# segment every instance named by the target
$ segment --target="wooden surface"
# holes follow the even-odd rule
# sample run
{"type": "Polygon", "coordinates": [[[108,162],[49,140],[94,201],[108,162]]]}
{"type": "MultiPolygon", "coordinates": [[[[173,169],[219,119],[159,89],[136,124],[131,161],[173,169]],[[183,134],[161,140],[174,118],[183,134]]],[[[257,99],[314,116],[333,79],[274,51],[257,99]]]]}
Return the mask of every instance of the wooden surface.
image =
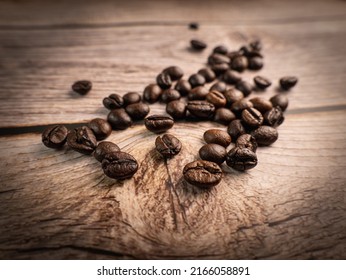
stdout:
{"type": "MultiPolygon", "coordinates": [[[[125,258],[290,259],[346,259],[346,107],[345,86],[346,2],[342,1],[262,1],[255,1],[178,1],[122,2],[106,1],[73,1],[0,1],[0,207],[0,259],[102,259],[125,258]],[[236,172],[224,166],[225,176],[221,184],[209,192],[203,192],[186,184],[180,176],[183,166],[197,157],[203,133],[207,128],[224,127],[214,123],[177,123],[171,131],[183,141],[183,150],[176,158],[165,162],[153,150],[155,136],[139,124],[123,132],[113,132],[109,139],[136,157],[141,166],[133,179],[120,183],[105,177],[98,162],[92,158],[67,149],[55,151],[42,146],[40,133],[20,133],[24,131],[35,132],[52,123],[81,123],[96,117],[105,117],[107,112],[101,105],[102,98],[112,92],[142,91],[165,66],[180,65],[188,76],[202,68],[212,47],[222,42],[234,49],[257,37],[264,43],[265,67],[259,72],[275,81],[283,75],[298,75],[300,84],[289,93],[290,103],[284,124],[279,128],[279,140],[271,147],[258,149],[259,165],[245,174],[236,172]],[[91,93],[82,98],[70,92],[71,83],[80,78],[92,79],[94,85],[91,93]],[[200,54],[191,52],[187,49],[190,38],[202,38],[210,47],[200,54]],[[190,31],[186,24],[195,20],[201,23],[200,31],[190,31]]],[[[276,93],[276,85],[264,93],[252,94],[270,97],[276,93]]],[[[164,106],[156,104],[150,108],[153,113],[163,112],[164,106]]],[[[243,76],[249,80],[258,73],[246,72],[243,76]]]]}

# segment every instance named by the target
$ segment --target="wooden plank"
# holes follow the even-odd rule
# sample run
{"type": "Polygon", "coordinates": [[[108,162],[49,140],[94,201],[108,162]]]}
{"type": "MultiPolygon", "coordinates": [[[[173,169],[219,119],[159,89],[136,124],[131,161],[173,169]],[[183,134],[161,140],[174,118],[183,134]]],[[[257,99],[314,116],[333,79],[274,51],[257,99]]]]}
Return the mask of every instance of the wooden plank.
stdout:
{"type": "Polygon", "coordinates": [[[219,125],[208,122],[197,124],[177,123],[171,131],[183,141],[183,149],[179,155],[165,163],[153,150],[155,136],[139,125],[120,133],[113,132],[109,139],[120,145],[121,149],[134,155],[140,163],[140,167],[134,178],[120,183],[105,177],[98,162],[92,158],[67,149],[57,151],[46,148],[40,141],[40,134],[30,134],[0,138],[0,258],[102,258],[172,258],[299,259],[344,259],[346,250],[346,215],[345,211],[346,193],[346,173],[346,130],[345,111],[336,111],[287,115],[286,122],[279,128],[280,138],[272,147],[260,148],[258,152],[259,164],[255,169],[245,173],[236,172],[224,166],[225,175],[221,184],[208,192],[201,191],[186,184],[181,178],[181,170],[186,163],[196,158],[197,152],[202,143],[202,135],[205,130],[219,125]]]}

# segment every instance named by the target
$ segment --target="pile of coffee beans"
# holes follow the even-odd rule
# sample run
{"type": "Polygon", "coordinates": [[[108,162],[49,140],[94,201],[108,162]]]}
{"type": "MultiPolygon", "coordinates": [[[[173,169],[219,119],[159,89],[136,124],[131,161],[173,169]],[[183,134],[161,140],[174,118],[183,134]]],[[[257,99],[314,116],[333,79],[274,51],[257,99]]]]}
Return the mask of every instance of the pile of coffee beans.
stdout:
{"type": "MultiPolygon", "coordinates": [[[[106,120],[99,118],[93,119],[87,124],[69,131],[64,125],[57,125],[47,128],[42,135],[42,141],[47,147],[57,149],[63,147],[65,143],[72,149],[83,154],[93,154],[96,160],[100,162],[104,172],[108,177],[120,180],[131,178],[138,169],[138,163],[132,155],[121,151],[119,147],[114,143],[107,141],[97,142],[107,138],[113,130],[125,130],[135,122],[144,120],[145,127],[151,132],[161,134],[173,127],[175,121],[181,120],[190,121],[213,121],[227,126],[227,131],[219,129],[209,129],[204,133],[203,138],[206,143],[199,150],[199,159],[187,164],[182,171],[185,181],[200,188],[208,188],[217,185],[221,181],[223,174],[220,165],[225,163],[234,170],[245,171],[255,167],[258,162],[256,151],[259,146],[267,146],[273,144],[278,138],[277,127],[284,122],[284,112],[288,106],[288,99],[285,94],[279,93],[273,96],[268,100],[262,97],[249,97],[253,91],[263,91],[272,85],[272,81],[266,77],[256,75],[252,83],[242,78],[241,73],[246,70],[255,71],[262,69],[264,65],[264,59],[261,53],[262,45],[260,41],[253,41],[237,50],[229,50],[227,46],[221,45],[215,47],[207,60],[207,65],[185,79],[183,70],[177,66],[171,66],[164,69],[156,77],[156,83],[149,84],[144,89],[143,94],[136,92],[129,92],[122,96],[114,92],[103,99],[103,105],[109,112],[106,120]],[[157,115],[149,115],[150,109],[149,105],[159,101],[165,105],[167,114],[157,115]]],[[[155,150],[166,160],[178,155],[182,148],[182,142],[173,135],[169,133],[157,136],[155,143],[155,150]]],[[[92,85],[91,81],[82,80],[72,84],[72,90],[83,96],[91,90],[92,85]]],[[[297,84],[298,80],[295,76],[287,76],[281,78],[278,83],[283,92],[289,90],[297,84]]],[[[191,48],[197,51],[202,51],[208,47],[204,41],[194,39],[190,42],[191,48]]],[[[190,23],[190,29],[198,29],[198,24],[190,23]]]]}

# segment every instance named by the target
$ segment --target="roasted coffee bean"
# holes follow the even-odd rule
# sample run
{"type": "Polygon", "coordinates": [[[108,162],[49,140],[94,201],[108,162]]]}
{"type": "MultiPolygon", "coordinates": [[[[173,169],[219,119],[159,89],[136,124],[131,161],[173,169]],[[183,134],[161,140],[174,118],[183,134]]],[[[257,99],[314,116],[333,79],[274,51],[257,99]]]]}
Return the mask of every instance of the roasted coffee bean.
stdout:
{"type": "Polygon", "coordinates": [[[217,53],[212,53],[208,58],[208,64],[211,65],[219,64],[224,63],[229,64],[231,60],[230,59],[228,56],[217,53]]]}
{"type": "Polygon", "coordinates": [[[262,44],[260,40],[257,40],[250,42],[249,46],[253,49],[251,50],[257,51],[261,51],[262,47],[262,44]]]}
{"type": "Polygon", "coordinates": [[[231,51],[227,53],[227,55],[231,60],[236,57],[239,56],[243,55],[238,51],[231,51]]]}
{"type": "Polygon", "coordinates": [[[144,90],[143,94],[144,100],[150,103],[155,103],[160,97],[162,93],[162,89],[156,84],[149,84],[144,90]]]}
{"type": "Polygon", "coordinates": [[[172,83],[172,81],[170,77],[167,73],[161,73],[156,77],[156,81],[158,85],[161,89],[167,89],[171,87],[172,83]]]}
{"type": "Polygon", "coordinates": [[[126,106],[132,104],[137,103],[141,101],[141,95],[137,92],[130,92],[126,93],[123,97],[124,106],[126,106]]]}
{"type": "Polygon", "coordinates": [[[207,144],[217,144],[222,146],[226,148],[231,144],[231,136],[225,131],[218,129],[210,129],[206,131],[205,132],[203,136],[203,137],[207,144]]]}
{"type": "Polygon", "coordinates": [[[104,173],[109,177],[115,179],[122,180],[130,178],[137,172],[138,168],[138,163],[135,158],[131,155],[127,153],[119,151],[106,154],[102,162],[102,168],[104,173]]]}
{"type": "Polygon", "coordinates": [[[240,81],[236,84],[236,88],[241,91],[244,95],[246,97],[251,94],[251,93],[253,89],[253,85],[246,81],[242,81],[244,80],[240,81]]]}
{"type": "Polygon", "coordinates": [[[76,81],[72,86],[72,90],[77,93],[81,95],[85,95],[91,90],[92,86],[92,82],[88,80],[79,80],[81,81],[76,81]]]}
{"type": "Polygon", "coordinates": [[[286,77],[282,77],[279,81],[280,85],[283,90],[288,90],[295,86],[297,84],[298,80],[298,78],[294,76],[284,76],[286,77]]]}
{"type": "Polygon", "coordinates": [[[145,118],[149,113],[150,112],[150,108],[147,104],[140,102],[138,103],[136,103],[128,105],[125,109],[128,115],[134,120],[141,120],[145,118]]]}
{"type": "Polygon", "coordinates": [[[94,154],[95,159],[99,161],[100,163],[104,159],[107,154],[115,152],[120,151],[120,148],[114,143],[107,141],[103,141],[98,144],[95,150],[93,156],[94,154]]]}
{"type": "Polygon", "coordinates": [[[110,135],[112,131],[112,127],[111,126],[106,120],[99,118],[95,118],[88,123],[88,127],[92,130],[97,140],[102,140],[106,138],[110,135]]]}
{"type": "Polygon", "coordinates": [[[161,101],[165,103],[167,103],[171,101],[180,99],[181,95],[180,94],[177,90],[171,89],[168,89],[164,90],[161,96],[161,101]]]}
{"type": "Polygon", "coordinates": [[[242,79],[239,73],[239,72],[234,71],[229,69],[223,74],[222,79],[222,80],[228,84],[237,84],[242,79]]]}
{"type": "Polygon", "coordinates": [[[174,123],[174,122],[173,118],[169,116],[159,115],[151,115],[145,119],[145,125],[148,130],[155,133],[160,133],[164,132],[173,127],[174,123]]]}
{"type": "Polygon", "coordinates": [[[249,108],[253,108],[253,104],[249,101],[245,99],[242,99],[235,102],[231,105],[231,109],[234,113],[239,114],[244,110],[249,108]]]}
{"type": "Polygon", "coordinates": [[[195,87],[204,85],[206,81],[205,82],[205,78],[202,75],[198,74],[194,74],[190,76],[188,80],[192,88],[196,88],[195,87]]]}
{"type": "Polygon", "coordinates": [[[103,103],[104,107],[110,110],[112,110],[122,108],[122,107],[124,104],[123,97],[117,94],[112,94],[107,97],[103,99],[103,103]]]}
{"type": "Polygon", "coordinates": [[[220,92],[223,93],[227,90],[227,86],[224,82],[220,81],[219,81],[215,83],[210,87],[210,91],[211,91],[215,90],[220,92]]]}
{"type": "Polygon", "coordinates": [[[68,129],[63,125],[55,125],[49,127],[43,131],[42,136],[42,141],[45,146],[51,148],[61,148],[66,142],[67,135],[68,133],[68,129]]]}
{"type": "Polygon", "coordinates": [[[78,152],[84,154],[91,154],[95,149],[97,145],[97,141],[95,136],[91,129],[86,126],[81,126],[83,127],[80,127],[70,131],[67,136],[67,143],[69,147],[78,152]]]}
{"type": "Polygon", "coordinates": [[[184,96],[186,95],[190,92],[191,88],[191,87],[190,83],[186,80],[181,79],[176,83],[175,87],[175,91],[176,90],[182,95],[180,96],[184,96]]]}
{"type": "Polygon", "coordinates": [[[227,154],[226,150],[223,146],[216,144],[207,144],[203,146],[202,146],[199,151],[199,155],[202,160],[205,160],[209,161],[214,162],[220,165],[221,164],[225,161],[226,155],[227,154]]]}
{"type": "Polygon", "coordinates": [[[244,171],[253,168],[257,165],[257,157],[255,153],[249,149],[245,148],[234,147],[233,149],[232,149],[227,153],[226,160],[227,165],[236,170],[240,171],[244,171]]]}
{"type": "Polygon", "coordinates": [[[214,120],[214,121],[219,123],[227,125],[236,118],[235,114],[230,110],[226,108],[219,108],[215,111],[214,120]]]}
{"type": "Polygon", "coordinates": [[[229,106],[238,101],[243,99],[244,98],[244,94],[240,91],[236,89],[232,88],[230,89],[229,89],[224,93],[225,99],[226,97],[227,105],[229,106]]]}
{"type": "Polygon", "coordinates": [[[254,108],[261,112],[262,114],[272,109],[273,108],[272,103],[268,100],[264,98],[260,97],[255,97],[249,100],[253,104],[254,108]]]}
{"type": "Polygon", "coordinates": [[[156,150],[165,158],[170,158],[176,155],[181,151],[182,145],[179,139],[174,136],[170,134],[165,134],[157,137],[155,142],[156,150]]]}
{"type": "Polygon", "coordinates": [[[264,114],[264,123],[270,126],[275,127],[276,127],[282,124],[284,120],[283,112],[279,106],[277,106],[268,111],[264,114]]]}
{"type": "Polygon", "coordinates": [[[258,88],[263,90],[270,86],[272,84],[270,80],[262,76],[257,76],[255,77],[254,78],[254,82],[258,88]]]}
{"type": "Polygon", "coordinates": [[[219,75],[224,74],[228,69],[229,71],[229,64],[225,63],[221,63],[219,64],[213,64],[211,67],[212,71],[217,75],[219,75]]]}
{"type": "Polygon", "coordinates": [[[202,160],[197,160],[186,165],[183,170],[184,179],[189,183],[195,186],[202,188],[209,188],[215,186],[221,182],[222,176],[222,171],[220,167],[216,163],[202,160]]]}
{"type": "Polygon", "coordinates": [[[204,100],[209,92],[209,90],[204,86],[199,86],[194,88],[189,92],[188,97],[189,100],[204,100]]]}
{"type": "Polygon", "coordinates": [[[216,107],[214,108],[224,107],[226,104],[226,99],[224,95],[220,92],[214,90],[209,92],[206,97],[206,100],[211,103],[216,107]]]}
{"type": "Polygon", "coordinates": [[[218,45],[220,46],[216,46],[213,50],[213,53],[219,53],[217,54],[227,55],[228,51],[228,48],[227,47],[223,45],[218,45]]]}
{"type": "Polygon", "coordinates": [[[207,46],[208,45],[204,42],[200,40],[194,40],[196,39],[190,41],[191,47],[195,50],[201,51],[202,50],[206,48],[207,46]]]}
{"type": "Polygon", "coordinates": [[[270,99],[270,100],[273,106],[274,107],[278,106],[282,109],[283,113],[287,108],[289,103],[288,97],[283,94],[278,94],[274,96],[270,99]]]}
{"type": "Polygon", "coordinates": [[[253,108],[247,108],[249,109],[244,109],[242,112],[242,117],[243,123],[251,127],[258,127],[262,124],[264,119],[263,118],[262,114],[257,109],[253,108]]]}
{"type": "Polygon", "coordinates": [[[209,68],[203,68],[198,71],[198,74],[202,75],[205,79],[206,82],[208,83],[214,81],[216,77],[214,72],[209,68]]]}
{"type": "Polygon", "coordinates": [[[199,23],[195,22],[191,22],[189,25],[189,28],[193,30],[197,30],[199,27],[199,23]]]}
{"type": "Polygon", "coordinates": [[[249,134],[244,134],[239,136],[236,142],[236,147],[241,148],[245,148],[249,149],[255,153],[257,149],[258,145],[254,137],[249,134]]]}
{"type": "Polygon", "coordinates": [[[183,70],[180,67],[176,66],[171,66],[163,70],[163,72],[169,75],[172,81],[175,81],[180,79],[184,74],[183,70]]]}
{"type": "Polygon", "coordinates": [[[198,101],[189,101],[187,105],[187,109],[190,114],[195,117],[202,119],[210,119],[213,117],[215,110],[215,106],[212,104],[206,101],[200,101],[196,100],[198,101]]]}
{"type": "Polygon", "coordinates": [[[261,57],[255,56],[254,57],[250,57],[248,60],[248,69],[253,70],[260,70],[263,66],[263,59],[261,57]]]}
{"type": "Polygon", "coordinates": [[[239,52],[240,55],[247,56],[248,53],[252,51],[251,50],[250,46],[244,45],[240,47],[239,52]]]}
{"type": "Polygon", "coordinates": [[[126,129],[132,125],[132,121],[130,117],[124,109],[115,109],[110,112],[107,117],[108,122],[110,123],[113,129],[118,130],[122,130],[126,129]]]}
{"type": "Polygon", "coordinates": [[[239,72],[241,72],[248,68],[248,62],[247,57],[239,55],[241,56],[236,56],[232,59],[231,60],[231,69],[235,70],[239,72]]]}
{"type": "Polygon", "coordinates": [[[169,102],[166,107],[166,112],[172,117],[176,120],[182,119],[185,118],[186,114],[186,103],[183,101],[178,100],[174,100],[174,101],[169,102]]]}
{"type": "Polygon", "coordinates": [[[231,137],[232,141],[234,141],[235,142],[239,136],[245,134],[246,132],[246,130],[241,120],[237,119],[235,120],[233,120],[228,126],[227,131],[228,133],[231,137]]]}
{"type": "Polygon", "coordinates": [[[255,138],[258,145],[267,146],[273,144],[278,138],[278,132],[275,128],[268,126],[262,125],[264,126],[261,126],[255,130],[251,132],[251,135],[255,138]]]}

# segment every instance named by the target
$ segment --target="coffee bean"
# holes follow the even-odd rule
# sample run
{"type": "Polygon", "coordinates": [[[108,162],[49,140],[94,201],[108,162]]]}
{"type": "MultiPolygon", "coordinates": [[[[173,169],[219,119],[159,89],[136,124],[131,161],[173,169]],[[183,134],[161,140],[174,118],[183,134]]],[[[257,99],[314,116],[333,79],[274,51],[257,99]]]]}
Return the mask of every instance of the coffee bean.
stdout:
{"type": "Polygon", "coordinates": [[[236,170],[240,171],[244,171],[253,168],[257,165],[257,157],[255,153],[249,149],[245,148],[234,147],[233,149],[232,149],[227,153],[226,160],[227,165],[236,170]]]}
{"type": "Polygon", "coordinates": [[[141,120],[145,118],[149,113],[150,112],[150,108],[147,104],[140,102],[138,103],[136,103],[128,105],[125,109],[128,115],[134,120],[141,120]]]}
{"type": "Polygon", "coordinates": [[[162,89],[156,84],[149,84],[144,90],[143,94],[144,100],[150,103],[155,103],[160,97],[162,93],[162,89]]]}
{"type": "Polygon", "coordinates": [[[249,100],[253,104],[254,108],[261,112],[262,114],[272,109],[273,108],[272,103],[268,100],[264,98],[260,97],[255,97],[249,100]]]}
{"type": "Polygon", "coordinates": [[[81,126],[83,127],[80,127],[70,131],[67,136],[67,143],[69,147],[78,152],[84,154],[90,154],[93,152],[97,145],[97,141],[95,136],[91,129],[86,126],[81,126]]]}
{"type": "Polygon", "coordinates": [[[132,104],[137,103],[141,101],[141,95],[137,92],[130,92],[126,93],[123,97],[124,106],[126,106],[132,104]]]}
{"type": "Polygon", "coordinates": [[[202,119],[210,119],[212,118],[215,111],[215,106],[212,104],[206,101],[200,101],[196,100],[198,101],[189,101],[187,105],[187,109],[190,114],[195,117],[202,119]]]}
{"type": "Polygon", "coordinates": [[[253,85],[246,81],[242,81],[244,80],[240,81],[236,84],[236,88],[241,91],[244,95],[246,97],[251,94],[251,93],[253,89],[253,85]]]}
{"type": "Polygon", "coordinates": [[[176,155],[181,151],[182,145],[179,139],[174,136],[170,134],[165,134],[157,137],[155,142],[156,150],[165,158],[170,158],[176,155]]]}
{"type": "Polygon", "coordinates": [[[244,45],[240,47],[239,51],[239,55],[247,56],[248,53],[251,52],[251,48],[249,46],[245,45],[244,45]]]}
{"type": "Polygon", "coordinates": [[[289,103],[288,97],[282,94],[278,94],[270,98],[270,100],[273,106],[274,107],[279,106],[284,112],[287,108],[289,103]]]}
{"type": "Polygon", "coordinates": [[[189,100],[204,100],[209,92],[209,90],[204,86],[199,86],[194,88],[189,92],[188,97],[189,100]]]}
{"type": "Polygon", "coordinates": [[[238,101],[243,99],[244,98],[244,94],[240,91],[236,89],[232,88],[230,89],[229,89],[224,93],[225,99],[226,97],[227,105],[229,106],[238,101]]]}
{"type": "Polygon", "coordinates": [[[186,95],[190,92],[191,88],[191,86],[189,82],[185,80],[181,79],[176,83],[175,87],[175,91],[176,90],[182,95],[180,96],[184,96],[186,95]]]}
{"type": "Polygon", "coordinates": [[[219,81],[215,83],[210,87],[210,91],[211,91],[215,90],[220,92],[223,93],[227,90],[227,86],[224,82],[220,81],[219,81]]]}
{"type": "Polygon", "coordinates": [[[106,154],[102,162],[102,168],[104,173],[109,177],[115,179],[122,180],[130,178],[137,172],[138,168],[138,163],[135,158],[131,155],[127,153],[119,151],[106,154]]]}
{"type": "Polygon", "coordinates": [[[85,95],[91,90],[92,86],[92,82],[88,80],[78,80],[80,81],[76,81],[72,86],[72,90],[77,93],[81,95],[85,95]]]}
{"type": "Polygon", "coordinates": [[[112,127],[111,126],[106,120],[99,118],[95,118],[88,123],[88,127],[92,130],[97,140],[102,140],[106,138],[110,135],[112,131],[112,127]]]}
{"type": "Polygon", "coordinates": [[[145,125],[148,130],[155,133],[160,133],[164,132],[173,127],[174,123],[174,121],[172,117],[161,115],[151,115],[145,119],[145,125]]]}
{"type": "Polygon", "coordinates": [[[207,144],[203,146],[202,146],[199,151],[199,155],[202,160],[205,160],[209,161],[214,162],[220,165],[221,164],[225,161],[226,155],[227,154],[226,150],[223,146],[216,144],[207,144]]]}
{"type": "Polygon", "coordinates": [[[231,109],[234,113],[239,114],[244,110],[249,108],[253,108],[253,104],[249,101],[245,99],[242,99],[235,102],[231,105],[231,109]]]}
{"type": "Polygon", "coordinates": [[[208,64],[211,65],[220,64],[224,63],[229,64],[231,60],[230,59],[228,56],[217,53],[212,53],[208,58],[208,64]]]}
{"type": "Polygon", "coordinates": [[[272,84],[270,80],[262,76],[256,76],[255,78],[254,76],[254,81],[256,85],[258,88],[263,90],[270,86],[272,84]]]}
{"type": "Polygon", "coordinates": [[[244,134],[239,136],[236,142],[236,147],[241,148],[245,148],[249,149],[255,153],[257,149],[258,145],[254,137],[249,134],[244,134]]]}
{"type": "Polygon", "coordinates": [[[212,71],[217,75],[219,75],[224,74],[228,69],[229,71],[229,64],[225,63],[221,63],[219,64],[213,64],[211,67],[212,71]]]}
{"type": "Polygon", "coordinates": [[[68,129],[63,125],[55,125],[47,128],[43,131],[42,136],[42,141],[45,146],[51,148],[61,148],[66,142],[66,138],[68,133],[68,129]]]}
{"type": "Polygon", "coordinates": [[[107,117],[108,122],[110,123],[113,129],[118,130],[122,130],[126,129],[132,125],[132,121],[130,117],[126,112],[124,109],[115,109],[110,112],[107,117]]]}
{"type": "Polygon", "coordinates": [[[295,86],[297,84],[298,80],[298,78],[294,76],[284,76],[286,77],[282,77],[279,82],[282,89],[284,90],[288,90],[295,86]]]}
{"type": "Polygon", "coordinates": [[[172,83],[172,81],[170,77],[167,73],[161,73],[156,77],[156,81],[158,85],[161,89],[167,89],[171,87],[172,83]]]}
{"type": "Polygon", "coordinates": [[[206,100],[211,103],[216,107],[214,108],[224,107],[226,104],[226,99],[224,95],[220,92],[214,90],[209,92],[206,97],[206,100]]]}
{"type": "Polygon", "coordinates": [[[107,97],[103,99],[103,103],[104,107],[110,110],[122,108],[122,107],[124,104],[123,97],[117,94],[112,94],[107,97]]]}
{"type": "Polygon", "coordinates": [[[261,113],[257,109],[253,108],[247,108],[249,109],[244,109],[242,112],[242,117],[243,123],[251,127],[259,127],[263,122],[263,117],[261,113]]]}
{"type": "Polygon", "coordinates": [[[180,67],[176,66],[171,66],[169,67],[164,69],[163,72],[169,75],[172,81],[175,81],[180,79],[184,74],[183,70],[180,67]]]}
{"type": "Polygon", "coordinates": [[[191,47],[195,50],[201,51],[202,50],[206,48],[207,46],[208,45],[204,42],[200,40],[194,40],[196,39],[190,41],[191,47]]]}
{"type": "Polygon", "coordinates": [[[231,136],[225,131],[218,129],[210,129],[206,131],[205,132],[203,136],[203,137],[206,142],[206,143],[210,144],[212,143],[220,145],[226,148],[231,144],[231,136]]]}
{"type": "Polygon", "coordinates": [[[176,120],[182,119],[185,118],[186,114],[186,103],[183,101],[178,100],[174,100],[174,101],[169,102],[166,107],[166,112],[172,117],[176,120]]]}
{"type": "Polygon", "coordinates": [[[191,22],[189,25],[189,28],[193,30],[197,30],[199,27],[199,23],[195,22],[191,22]]]}
{"type": "Polygon", "coordinates": [[[263,66],[263,59],[261,57],[255,56],[256,57],[252,57],[248,59],[248,69],[253,70],[260,70],[263,66]]]}
{"type": "Polygon", "coordinates": [[[216,77],[214,72],[209,68],[203,68],[198,71],[198,74],[202,75],[205,79],[206,82],[208,83],[214,81],[216,77]]]}
{"type": "Polygon", "coordinates": [[[234,113],[230,110],[226,108],[219,108],[215,111],[214,120],[214,121],[219,123],[227,125],[232,121],[236,119],[236,117],[234,113]]]}
{"type": "Polygon", "coordinates": [[[246,57],[244,56],[238,55],[240,56],[236,56],[232,59],[231,60],[231,69],[235,70],[239,72],[241,72],[245,70],[248,66],[248,61],[246,57]]]}
{"type": "Polygon", "coordinates": [[[233,59],[238,56],[239,56],[243,55],[238,51],[231,51],[227,53],[227,55],[231,60],[232,62],[232,58],[233,59]]]}
{"type": "Polygon", "coordinates": [[[228,51],[228,48],[227,47],[223,45],[218,45],[220,46],[216,46],[213,50],[213,53],[219,53],[217,54],[227,55],[228,51]]]}
{"type": "Polygon", "coordinates": [[[95,159],[99,161],[100,163],[104,159],[107,154],[115,152],[120,151],[120,148],[114,143],[107,141],[103,141],[98,144],[95,150],[93,156],[94,154],[95,159]]]}
{"type": "Polygon", "coordinates": [[[233,120],[229,125],[227,129],[228,134],[231,136],[232,141],[234,141],[235,142],[239,136],[245,134],[246,132],[246,130],[241,120],[237,119],[235,120],[233,120]]]}
{"type": "Polygon", "coordinates": [[[278,132],[275,128],[268,126],[262,125],[264,126],[261,126],[255,130],[251,132],[251,134],[256,140],[256,141],[259,145],[266,146],[273,144],[278,138],[278,132]]]}
{"type": "Polygon", "coordinates": [[[250,42],[249,46],[255,51],[261,51],[262,47],[262,44],[260,40],[257,40],[250,42]]]}
{"type": "Polygon", "coordinates": [[[279,106],[277,106],[268,111],[264,114],[264,120],[265,124],[270,125],[268,126],[276,127],[282,124],[284,120],[283,112],[279,106]]]}
{"type": "Polygon", "coordinates": [[[181,95],[180,94],[177,90],[171,89],[168,89],[164,90],[161,96],[161,101],[165,103],[167,103],[171,101],[180,99],[181,95]]]}
{"type": "Polygon", "coordinates": [[[195,186],[202,188],[209,188],[215,186],[221,182],[222,176],[222,171],[220,167],[215,163],[207,161],[201,160],[197,160],[186,165],[183,170],[184,179],[189,183],[195,186]]]}
{"type": "Polygon", "coordinates": [[[234,84],[238,83],[242,79],[239,73],[239,72],[234,71],[229,69],[223,74],[222,79],[222,80],[228,84],[234,84]]]}
{"type": "Polygon", "coordinates": [[[205,78],[202,75],[198,74],[194,74],[190,76],[188,80],[192,88],[196,88],[195,87],[204,85],[206,81],[205,82],[205,78]]]}

